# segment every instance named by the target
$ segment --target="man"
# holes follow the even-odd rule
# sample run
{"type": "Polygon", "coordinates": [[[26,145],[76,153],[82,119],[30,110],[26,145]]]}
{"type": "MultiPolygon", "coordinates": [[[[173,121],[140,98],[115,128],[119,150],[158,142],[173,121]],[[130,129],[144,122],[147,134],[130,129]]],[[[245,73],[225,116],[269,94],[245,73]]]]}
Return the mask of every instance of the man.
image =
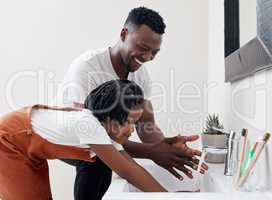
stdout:
{"type": "MultiPolygon", "coordinates": [[[[58,93],[58,100],[62,100],[61,104],[72,104],[76,106],[81,105],[86,97],[92,89],[105,82],[114,79],[128,79],[133,81],[142,87],[145,97],[145,103],[143,115],[136,124],[136,129],[139,137],[143,143],[129,141],[123,146],[126,152],[136,158],[145,158],[153,160],[155,163],[166,169],[176,177],[182,180],[182,177],[174,168],[178,169],[192,179],[192,172],[188,167],[196,169],[198,161],[194,156],[200,156],[201,152],[187,147],[186,142],[198,140],[198,136],[178,136],[171,138],[165,138],[162,132],[155,122],[152,105],[150,99],[150,79],[147,71],[144,66],[144,63],[153,60],[160,49],[162,41],[162,36],[165,30],[165,25],[162,18],[157,12],[145,7],[139,7],[131,10],[125,22],[120,34],[120,39],[114,46],[104,49],[87,52],[76,59],[72,64],[64,78],[61,88],[58,93]]],[[[83,161],[65,161],[69,163],[77,166],[77,173],[75,182],[74,193],[76,200],[101,199],[111,183],[111,170],[99,160],[97,162],[90,164],[83,161]]],[[[201,170],[203,174],[207,170],[207,166],[203,165],[201,170]]]]}

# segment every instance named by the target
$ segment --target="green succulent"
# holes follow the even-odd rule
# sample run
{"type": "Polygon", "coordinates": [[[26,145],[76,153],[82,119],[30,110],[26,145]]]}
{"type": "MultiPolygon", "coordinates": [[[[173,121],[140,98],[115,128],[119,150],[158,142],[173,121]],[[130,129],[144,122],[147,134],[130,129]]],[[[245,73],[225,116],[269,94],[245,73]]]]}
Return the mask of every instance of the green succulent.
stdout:
{"type": "Polygon", "coordinates": [[[220,129],[224,129],[223,124],[221,124],[219,118],[218,114],[212,114],[214,115],[209,114],[206,119],[206,125],[205,129],[203,133],[206,134],[225,134],[221,132],[213,129],[213,127],[220,129]]]}

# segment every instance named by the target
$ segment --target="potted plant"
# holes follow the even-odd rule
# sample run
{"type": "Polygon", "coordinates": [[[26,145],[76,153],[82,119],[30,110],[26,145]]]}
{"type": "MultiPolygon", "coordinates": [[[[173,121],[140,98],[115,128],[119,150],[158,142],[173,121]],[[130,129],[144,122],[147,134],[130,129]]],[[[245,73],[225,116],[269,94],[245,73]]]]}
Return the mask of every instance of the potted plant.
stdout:
{"type": "Polygon", "coordinates": [[[215,114],[211,115],[209,114],[206,119],[206,126],[202,134],[202,143],[203,147],[212,147],[220,149],[226,148],[226,143],[227,139],[226,134],[217,130],[216,130],[212,128],[222,129],[224,128],[222,124],[220,123],[219,116],[215,114]]]}

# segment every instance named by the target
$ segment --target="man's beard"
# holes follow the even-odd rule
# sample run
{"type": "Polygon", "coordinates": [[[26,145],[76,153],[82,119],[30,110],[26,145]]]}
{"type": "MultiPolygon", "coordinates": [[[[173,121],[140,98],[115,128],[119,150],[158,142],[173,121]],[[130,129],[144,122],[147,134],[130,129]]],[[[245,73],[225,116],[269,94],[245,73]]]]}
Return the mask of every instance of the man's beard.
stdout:
{"type": "Polygon", "coordinates": [[[126,64],[126,69],[128,73],[130,72],[134,72],[134,71],[130,65],[128,64],[126,64]]]}
{"type": "Polygon", "coordinates": [[[127,71],[127,73],[132,72],[134,72],[138,69],[134,69],[131,65],[132,61],[133,63],[133,58],[131,58],[125,63],[125,67],[127,71]]]}
{"type": "Polygon", "coordinates": [[[132,60],[133,59],[129,59],[127,63],[125,63],[125,67],[127,71],[127,73],[131,72],[135,72],[134,71],[131,66],[130,64],[132,60]]]}

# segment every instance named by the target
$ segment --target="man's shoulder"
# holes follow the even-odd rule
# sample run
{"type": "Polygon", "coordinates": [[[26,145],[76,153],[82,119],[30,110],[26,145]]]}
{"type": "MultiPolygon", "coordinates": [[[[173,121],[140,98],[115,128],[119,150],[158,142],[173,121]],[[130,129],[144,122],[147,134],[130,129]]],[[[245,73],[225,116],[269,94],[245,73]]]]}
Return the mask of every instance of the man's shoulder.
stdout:
{"type": "Polygon", "coordinates": [[[83,53],[73,60],[70,66],[69,71],[71,71],[73,73],[77,72],[83,73],[91,71],[101,71],[101,67],[102,69],[104,64],[105,66],[108,61],[108,55],[109,53],[107,48],[102,48],[104,49],[89,50],[83,53]]]}
{"type": "Polygon", "coordinates": [[[95,60],[99,58],[104,56],[107,52],[108,51],[107,48],[102,48],[100,49],[90,50],[86,51],[78,56],[78,57],[75,58],[72,63],[86,62],[91,63],[95,60]]]}

